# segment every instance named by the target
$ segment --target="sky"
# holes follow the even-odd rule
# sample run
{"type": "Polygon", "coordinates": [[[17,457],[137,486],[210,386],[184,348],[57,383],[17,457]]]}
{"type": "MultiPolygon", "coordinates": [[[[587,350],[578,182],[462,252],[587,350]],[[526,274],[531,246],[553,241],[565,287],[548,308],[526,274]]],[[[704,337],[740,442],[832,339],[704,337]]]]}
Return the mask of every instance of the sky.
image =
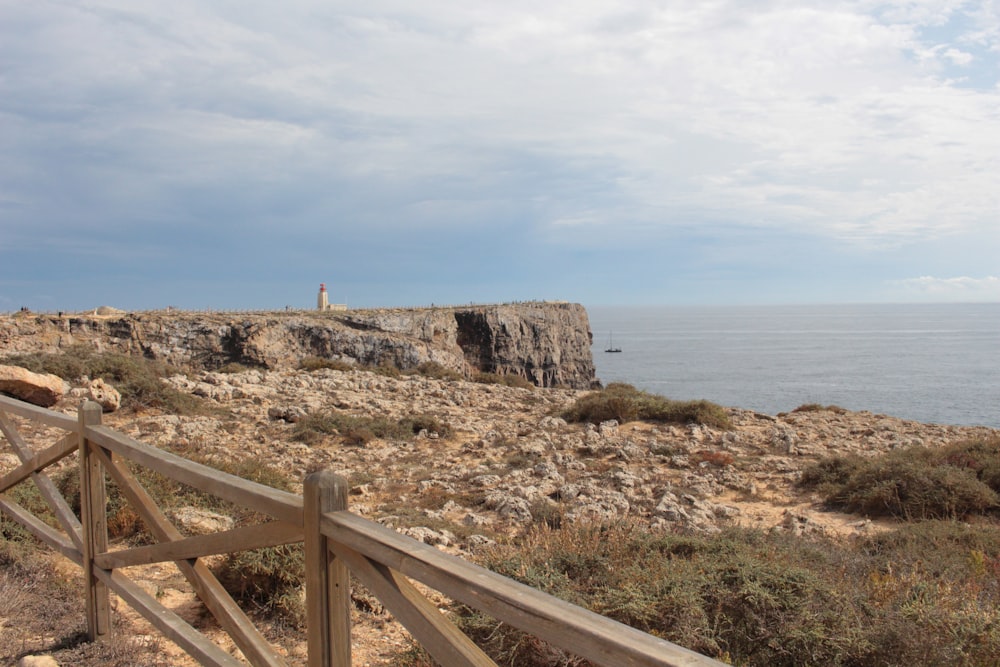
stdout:
{"type": "Polygon", "coordinates": [[[167,307],[230,309],[312,307],[320,282],[327,283],[331,301],[361,307],[565,300],[592,305],[1000,301],[1000,0],[594,1],[289,0],[281,3],[241,0],[0,0],[0,310],[72,311],[106,305],[133,310],[167,307]]]}

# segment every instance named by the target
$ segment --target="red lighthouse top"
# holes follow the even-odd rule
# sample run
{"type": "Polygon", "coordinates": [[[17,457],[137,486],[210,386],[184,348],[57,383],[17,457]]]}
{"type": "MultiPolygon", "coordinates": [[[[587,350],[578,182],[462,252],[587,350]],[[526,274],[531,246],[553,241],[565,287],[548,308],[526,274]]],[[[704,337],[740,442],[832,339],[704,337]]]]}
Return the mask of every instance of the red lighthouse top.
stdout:
{"type": "Polygon", "coordinates": [[[325,283],[321,283],[320,286],[320,290],[321,292],[325,292],[326,290],[325,283]]]}

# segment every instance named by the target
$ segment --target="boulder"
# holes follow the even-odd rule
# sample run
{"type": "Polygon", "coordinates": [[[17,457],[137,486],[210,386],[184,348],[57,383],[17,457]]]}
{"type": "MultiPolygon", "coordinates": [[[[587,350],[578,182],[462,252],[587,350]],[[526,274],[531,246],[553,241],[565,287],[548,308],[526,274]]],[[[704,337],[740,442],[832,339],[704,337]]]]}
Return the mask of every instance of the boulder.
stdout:
{"type": "Polygon", "coordinates": [[[184,529],[187,534],[196,535],[205,535],[230,530],[235,527],[235,521],[231,517],[205,510],[192,507],[181,507],[171,512],[171,518],[184,529]]]}
{"type": "Polygon", "coordinates": [[[23,658],[17,663],[17,667],[59,667],[58,662],[50,656],[46,655],[33,655],[21,657],[23,658]]]}
{"type": "Polygon", "coordinates": [[[65,394],[68,389],[67,383],[56,375],[35,373],[16,366],[0,365],[0,392],[8,394],[23,401],[44,407],[49,407],[53,405],[65,394]]]}
{"type": "Polygon", "coordinates": [[[121,405],[121,395],[115,388],[109,385],[101,378],[92,380],[87,390],[87,398],[98,403],[102,406],[103,412],[113,412],[119,409],[121,405]]]}

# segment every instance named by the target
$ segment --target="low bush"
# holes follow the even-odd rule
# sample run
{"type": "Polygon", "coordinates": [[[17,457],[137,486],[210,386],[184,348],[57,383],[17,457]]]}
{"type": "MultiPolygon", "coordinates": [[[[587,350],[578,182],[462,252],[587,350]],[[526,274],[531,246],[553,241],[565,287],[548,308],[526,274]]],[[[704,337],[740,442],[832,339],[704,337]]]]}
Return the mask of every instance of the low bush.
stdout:
{"type": "Polygon", "coordinates": [[[847,410],[837,405],[830,405],[824,406],[817,403],[802,404],[791,411],[794,413],[811,412],[822,412],[820,411],[832,412],[836,414],[843,414],[847,412],[847,410]]]}
{"type": "Polygon", "coordinates": [[[365,369],[376,374],[391,378],[400,378],[403,374],[399,367],[390,362],[384,361],[374,366],[366,366],[365,369]]]}
{"type": "Polygon", "coordinates": [[[474,375],[473,381],[482,384],[493,384],[526,389],[534,389],[535,385],[528,379],[519,375],[511,374],[502,374],[487,372],[481,372],[474,375]]]}
{"type": "Polygon", "coordinates": [[[568,421],[599,424],[609,420],[616,420],[620,423],[641,420],[675,423],[694,423],[722,429],[732,429],[731,423],[725,408],[705,400],[677,401],[639,390],[625,383],[611,383],[604,389],[583,396],[561,415],[568,421]]]}
{"type": "Polygon", "coordinates": [[[245,372],[252,369],[250,367],[238,362],[229,362],[216,369],[216,372],[224,374],[236,374],[245,372]]]}
{"type": "Polygon", "coordinates": [[[324,369],[329,369],[339,371],[348,371],[352,370],[356,367],[348,362],[338,359],[331,359],[314,356],[307,356],[299,361],[298,366],[298,370],[303,370],[308,372],[312,372],[324,369]]]}
{"type": "Polygon", "coordinates": [[[305,609],[303,591],[305,576],[304,552],[301,543],[239,552],[228,554],[214,567],[214,571],[222,584],[235,599],[253,603],[269,615],[278,617],[298,629],[305,628],[305,609]]]}
{"type": "Polygon", "coordinates": [[[892,516],[903,519],[920,520],[943,518],[958,519],[974,514],[988,513],[1000,507],[1000,438],[972,440],[937,449],[916,446],[893,451],[878,457],[839,456],[822,460],[803,471],[800,486],[817,490],[830,506],[871,516],[892,516]]]}
{"type": "Polygon", "coordinates": [[[450,426],[431,414],[412,415],[396,420],[380,417],[355,416],[346,413],[334,412],[311,413],[296,422],[292,437],[297,441],[313,444],[320,442],[325,438],[340,436],[346,444],[363,445],[376,438],[400,440],[411,440],[423,430],[446,437],[450,432],[450,426]]]}
{"type": "MultiPolygon", "coordinates": [[[[1000,652],[1000,537],[992,526],[972,527],[933,520],[892,533],[846,543],[734,528],[713,536],[651,531],[639,522],[602,525],[537,524],[518,541],[478,553],[484,566],[647,632],[723,661],[744,666],[990,664],[1000,652]]],[[[458,606],[459,623],[498,663],[523,666],[590,665],[477,612],[458,606]]]]}
{"type": "MultiPolygon", "coordinates": [[[[41,517],[54,527],[58,525],[56,521],[34,483],[30,481],[24,481],[5,491],[4,495],[10,500],[35,515],[41,517]]],[[[40,544],[32,534],[19,523],[8,517],[6,513],[0,512],[0,548],[9,545],[33,545],[40,544]]]]}
{"type": "Polygon", "coordinates": [[[433,379],[452,381],[465,379],[462,374],[437,362],[430,361],[419,364],[414,370],[414,373],[433,379]]]}

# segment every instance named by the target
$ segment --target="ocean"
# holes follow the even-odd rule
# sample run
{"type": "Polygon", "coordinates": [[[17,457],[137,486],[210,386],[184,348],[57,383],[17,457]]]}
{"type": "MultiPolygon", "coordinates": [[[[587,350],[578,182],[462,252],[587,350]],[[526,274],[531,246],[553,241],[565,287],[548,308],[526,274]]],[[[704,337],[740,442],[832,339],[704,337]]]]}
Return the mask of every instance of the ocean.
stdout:
{"type": "Polygon", "coordinates": [[[1000,427],[1000,304],[868,304],[860,305],[790,306],[588,307],[597,377],[605,384],[618,381],[677,400],[706,399],[723,405],[749,409],[773,415],[810,403],[839,406],[851,410],[863,410],[931,423],[1000,427]],[[605,353],[610,341],[621,353],[605,353]]]}

